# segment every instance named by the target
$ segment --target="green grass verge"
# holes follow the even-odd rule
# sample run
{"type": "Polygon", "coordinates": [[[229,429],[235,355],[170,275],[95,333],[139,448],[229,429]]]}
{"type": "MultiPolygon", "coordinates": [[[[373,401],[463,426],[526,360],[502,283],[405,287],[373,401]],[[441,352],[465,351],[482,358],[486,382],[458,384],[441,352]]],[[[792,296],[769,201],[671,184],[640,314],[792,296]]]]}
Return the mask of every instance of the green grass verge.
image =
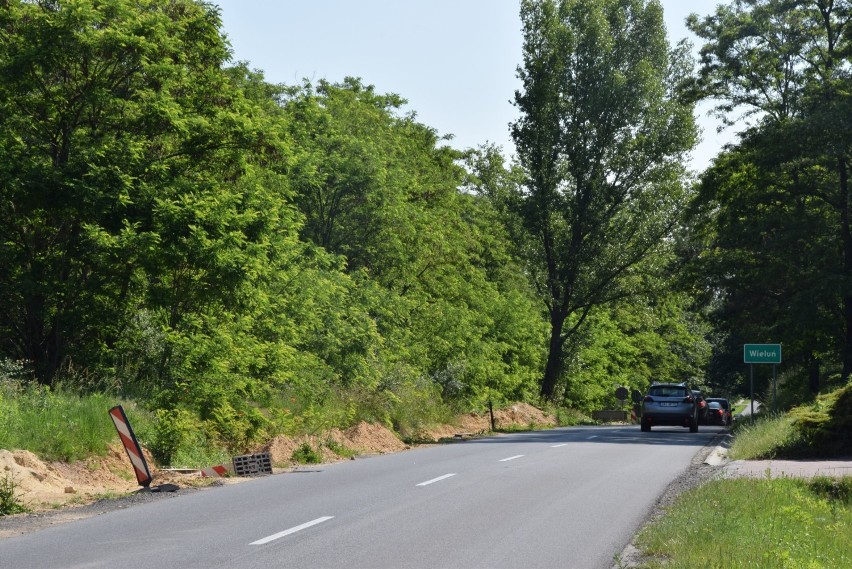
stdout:
{"type": "Polygon", "coordinates": [[[755,419],[745,418],[737,421],[732,429],[735,439],[729,453],[730,458],[738,460],[783,458],[790,459],[848,456],[852,451],[852,384],[818,396],[815,401],[794,408],[784,415],[759,415],[755,419]]]}
{"type": "Polygon", "coordinates": [[[786,478],[778,479],[744,479],[718,480],[683,494],[665,516],[643,530],[637,538],[637,545],[649,560],[642,566],[649,568],[664,567],[668,569],[703,567],[708,568],[746,567],[827,569],[852,566],[852,477],[837,480],[819,479],[810,482],[786,478]]]}
{"type": "Polygon", "coordinates": [[[796,445],[799,441],[800,435],[794,426],[793,418],[788,415],[778,415],[776,416],[760,416],[753,420],[749,419],[741,419],[734,425],[733,432],[735,436],[734,441],[727,455],[733,460],[773,459],[781,450],[796,445]]]}
{"type": "MultiPolygon", "coordinates": [[[[104,455],[109,444],[119,442],[115,428],[108,414],[108,410],[117,403],[114,397],[104,394],[81,395],[62,388],[51,389],[46,387],[7,381],[0,381],[0,444],[0,448],[29,450],[43,459],[71,461],[80,460],[93,455],[104,455]]],[[[148,416],[131,403],[124,403],[125,410],[136,432],[147,429],[148,416]]]]}

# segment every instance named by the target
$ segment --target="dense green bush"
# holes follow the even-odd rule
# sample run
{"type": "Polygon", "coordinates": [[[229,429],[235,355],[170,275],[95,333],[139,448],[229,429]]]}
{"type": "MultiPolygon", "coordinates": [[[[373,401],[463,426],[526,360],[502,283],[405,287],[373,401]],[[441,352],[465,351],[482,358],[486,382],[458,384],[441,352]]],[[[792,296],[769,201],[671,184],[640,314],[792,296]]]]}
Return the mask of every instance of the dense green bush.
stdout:
{"type": "Polygon", "coordinates": [[[798,407],[791,410],[790,414],[793,420],[793,426],[801,435],[804,444],[795,450],[798,454],[829,456],[837,456],[852,453],[852,384],[845,387],[818,396],[813,404],[798,407]]]}

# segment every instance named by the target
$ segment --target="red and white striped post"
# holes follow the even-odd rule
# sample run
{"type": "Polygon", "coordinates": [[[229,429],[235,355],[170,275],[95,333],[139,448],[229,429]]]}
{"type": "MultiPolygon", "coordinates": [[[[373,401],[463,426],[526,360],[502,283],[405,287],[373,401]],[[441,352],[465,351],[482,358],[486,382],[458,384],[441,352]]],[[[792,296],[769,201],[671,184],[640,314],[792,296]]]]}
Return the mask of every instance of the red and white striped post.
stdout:
{"type": "Polygon", "coordinates": [[[228,476],[229,472],[227,466],[224,464],[205,468],[200,471],[202,477],[223,477],[228,476]]]}
{"type": "Polygon", "coordinates": [[[114,423],[120,437],[122,443],[133,466],[139,485],[147,489],[153,479],[139,444],[135,436],[121,404],[109,409],[110,416],[114,423]]]}

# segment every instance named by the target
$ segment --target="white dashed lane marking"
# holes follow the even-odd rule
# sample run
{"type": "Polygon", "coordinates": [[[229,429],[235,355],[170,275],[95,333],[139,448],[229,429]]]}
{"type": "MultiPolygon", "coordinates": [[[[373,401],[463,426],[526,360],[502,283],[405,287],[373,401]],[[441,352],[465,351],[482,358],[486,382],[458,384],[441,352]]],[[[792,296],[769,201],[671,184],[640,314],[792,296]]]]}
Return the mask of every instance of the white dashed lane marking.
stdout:
{"type": "Polygon", "coordinates": [[[500,460],[500,462],[504,462],[514,460],[522,457],[526,455],[517,455],[503,459],[500,460]]]}
{"type": "Polygon", "coordinates": [[[438,482],[456,475],[456,473],[451,473],[417,484],[416,486],[425,486],[438,482]]]}
{"type": "Polygon", "coordinates": [[[250,543],[250,545],[262,545],[313,526],[324,522],[334,518],[334,516],[325,516],[280,532],[250,543]]]}

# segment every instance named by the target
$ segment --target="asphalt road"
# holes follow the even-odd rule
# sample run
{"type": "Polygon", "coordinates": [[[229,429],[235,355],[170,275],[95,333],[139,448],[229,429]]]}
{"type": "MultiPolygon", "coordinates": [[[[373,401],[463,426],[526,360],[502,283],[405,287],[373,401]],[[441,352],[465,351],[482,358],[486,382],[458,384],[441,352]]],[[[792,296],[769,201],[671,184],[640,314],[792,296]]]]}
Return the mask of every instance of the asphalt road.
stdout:
{"type": "Polygon", "coordinates": [[[316,467],[158,501],[0,541],[0,568],[26,568],[167,567],[312,568],[556,568],[610,568],[669,482],[688,467],[692,458],[720,429],[703,425],[695,435],[685,429],[660,427],[642,434],[638,426],[569,428],[499,436],[316,467]]]}

